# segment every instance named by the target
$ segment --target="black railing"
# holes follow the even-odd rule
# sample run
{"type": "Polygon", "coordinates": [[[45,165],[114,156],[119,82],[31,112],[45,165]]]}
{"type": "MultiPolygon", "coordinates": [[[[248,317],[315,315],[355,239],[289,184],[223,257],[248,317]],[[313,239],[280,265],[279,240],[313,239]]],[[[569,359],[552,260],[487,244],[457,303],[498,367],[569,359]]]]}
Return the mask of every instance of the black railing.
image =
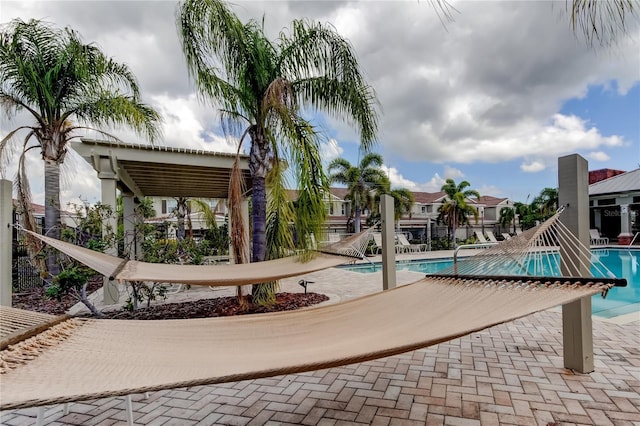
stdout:
{"type": "Polygon", "coordinates": [[[14,231],[14,238],[12,242],[12,286],[15,293],[27,292],[32,289],[43,286],[43,282],[39,272],[31,263],[27,248],[23,238],[21,238],[20,232],[14,231]]]}

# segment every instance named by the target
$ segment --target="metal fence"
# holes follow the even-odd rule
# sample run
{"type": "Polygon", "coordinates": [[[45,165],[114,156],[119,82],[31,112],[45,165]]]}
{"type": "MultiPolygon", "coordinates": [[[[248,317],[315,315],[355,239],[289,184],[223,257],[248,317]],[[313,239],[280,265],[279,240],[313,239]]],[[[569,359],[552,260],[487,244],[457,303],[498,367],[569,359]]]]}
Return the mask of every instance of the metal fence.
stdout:
{"type": "Polygon", "coordinates": [[[31,264],[26,245],[21,237],[19,232],[14,230],[14,235],[12,243],[12,286],[15,293],[27,292],[32,289],[43,286],[43,282],[40,275],[39,271],[31,264]]]}

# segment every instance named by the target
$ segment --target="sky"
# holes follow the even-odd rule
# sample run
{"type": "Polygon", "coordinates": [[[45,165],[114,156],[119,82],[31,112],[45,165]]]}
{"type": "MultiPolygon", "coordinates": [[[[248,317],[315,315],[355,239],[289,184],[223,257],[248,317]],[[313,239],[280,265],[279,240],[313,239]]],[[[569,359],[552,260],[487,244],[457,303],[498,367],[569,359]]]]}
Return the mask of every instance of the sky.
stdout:
{"type": "MultiPolygon", "coordinates": [[[[380,108],[379,137],[373,149],[384,157],[384,168],[394,187],[426,192],[438,192],[446,179],[467,180],[481,194],[527,202],[545,187],[557,187],[557,158],[577,152],[588,160],[590,170],[609,168],[628,171],[640,167],[640,27],[636,19],[611,47],[590,46],[571,30],[563,1],[451,1],[453,22],[444,23],[429,1],[234,1],[232,7],[241,20],[264,20],[265,33],[273,39],[295,19],[305,18],[333,25],[353,46],[365,76],[376,93],[380,108]]],[[[200,99],[188,74],[175,26],[176,1],[12,1],[0,0],[0,22],[6,23],[15,18],[47,20],[59,27],[69,26],[79,32],[86,43],[94,43],[108,55],[128,65],[139,80],[143,100],[164,116],[162,145],[235,153],[236,147],[221,135],[217,110],[200,99]]],[[[356,165],[362,156],[357,133],[344,121],[314,113],[310,118],[325,133],[321,147],[325,161],[341,156],[356,165]]],[[[77,156],[68,155],[63,168],[61,203],[100,200],[99,182],[90,166],[77,156]]],[[[36,151],[28,159],[34,201],[43,203],[42,161],[36,151]]],[[[1,137],[20,124],[29,124],[28,117],[20,114],[10,120],[3,112],[0,123],[1,137]]],[[[124,142],[147,143],[128,130],[115,132],[124,142]]],[[[4,178],[14,179],[16,156],[4,167],[4,178]]]]}

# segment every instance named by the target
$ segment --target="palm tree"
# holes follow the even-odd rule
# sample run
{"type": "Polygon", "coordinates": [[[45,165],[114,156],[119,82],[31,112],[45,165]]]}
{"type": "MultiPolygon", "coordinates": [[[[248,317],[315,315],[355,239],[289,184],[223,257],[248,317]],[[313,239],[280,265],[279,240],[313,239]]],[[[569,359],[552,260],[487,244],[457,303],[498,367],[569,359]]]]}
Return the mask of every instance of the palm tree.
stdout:
{"type": "Polygon", "coordinates": [[[363,157],[358,166],[351,165],[349,161],[343,158],[336,158],[328,165],[329,177],[330,181],[346,185],[348,190],[345,200],[349,200],[352,204],[353,208],[351,214],[354,220],[354,232],[360,232],[361,224],[361,213],[363,209],[371,204],[371,191],[376,190],[381,193],[385,193],[385,189],[388,185],[388,178],[380,168],[383,164],[383,159],[381,155],[376,153],[368,153],[363,157]]]}
{"type": "Polygon", "coordinates": [[[540,212],[541,217],[540,220],[545,220],[553,215],[557,211],[558,207],[559,200],[558,189],[554,188],[546,187],[540,193],[532,202],[536,207],[536,210],[540,212]]]}
{"type": "Polygon", "coordinates": [[[415,197],[411,191],[405,188],[398,188],[396,189],[391,189],[388,193],[394,200],[394,220],[397,224],[401,217],[406,214],[410,213],[415,201],[415,197]]]}
{"type": "MultiPolygon", "coordinates": [[[[243,24],[224,2],[217,0],[185,0],[180,6],[178,17],[179,34],[190,73],[204,98],[221,109],[225,131],[238,131],[241,145],[246,137],[250,137],[249,164],[252,181],[252,204],[253,247],[252,262],[264,261],[267,251],[266,229],[267,213],[266,183],[272,170],[281,171],[275,165],[286,159],[295,172],[300,191],[307,199],[298,203],[302,208],[297,214],[306,216],[302,223],[319,230],[319,221],[325,217],[323,198],[328,186],[319,155],[317,135],[312,125],[301,114],[300,105],[323,111],[357,126],[365,150],[373,144],[377,131],[377,116],[373,90],[364,80],[351,45],[330,27],[308,21],[294,20],[288,33],[282,32],[274,43],[265,36],[262,26],[255,19],[243,24]]],[[[307,230],[297,228],[298,233],[307,234],[307,230]]],[[[277,228],[284,232],[290,227],[277,228]]]]}
{"type": "MultiPolygon", "coordinates": [[[[79,130],[92,128],[86,126],[125,125],[153,141],[158,138],[160,117],[156,111],[141,102],[137,80],[127,66],[118,63],[108,57],[94,45],[82,43],[79,35],[70,28],[59,30],[44,22],[37,20],[23,21],[17,18],[3,27],[0,34],[0,104],[4,112],[10,115],[23,110],[31,114],[35,124],[21,126],[10,132],[0,142],[0,156],[7,156],[7,146],[21,130],[27,133],[22,142],[22,157],[19,162],[18,186],[25,189],[24,156],[28,150],[40,148],[45,167],[45,233],[55,238],[60,238],[60,165],[64,162],[70,140],[80,136],[79,130]]],[[[55,255],[50,255],[47,260],[47,268],[50,274],[54,274],[59,270],[55,255]]],[[[99,130],[93,129],[109,137],[114,137],[99,130]]],[[[21,196],[23,204],[27,198],[21,196]]]]}
{"type": "Polygon", "coordinates": [[[499,213],[500,217],[500,224],[508,229],[511,224],[513,224],[513,230],[514,234],[516,230],[515,217],[516,219],[516,213],[515,208],[505,206],[501,208],[499,213]]]}
{"type": "Polygon", "coordinates": [[[470,187],[470,183],[465,180],[456,185],[454,179],[449,178],[445,182],[441,189],[446,195],[446,201],[439,209],[439,213],[438,221],[444,221],[447,225],[455,248],[455,236],[456,228],[469,222],[468,217],[472,214],[477,224],[478,218],[478,209],[468,203],[467,200],[471,197],[480,198],[478,191],[466,188],[470,187]]]}

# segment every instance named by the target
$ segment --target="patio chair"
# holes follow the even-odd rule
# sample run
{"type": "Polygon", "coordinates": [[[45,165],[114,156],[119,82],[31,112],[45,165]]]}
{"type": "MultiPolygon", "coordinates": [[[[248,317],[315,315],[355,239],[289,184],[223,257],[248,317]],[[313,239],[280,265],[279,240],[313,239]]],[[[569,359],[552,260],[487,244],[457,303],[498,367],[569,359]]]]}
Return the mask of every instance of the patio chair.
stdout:
{"type": "Polygon", "coordinates": [[[374,254],[381,254],[382,252],[383,245],[382,244],[382,237],[381,233],[377,233],[375,231],[372,235],[374,242],[374,244],[371,249],[374,254]]]}
{"type": "Polygon", "coordinates": [[[405,252],[410,252],[415,253],[425,251],[426,247],[426,244],[412,244],[408,241],[407,237],[403,234],[397,234],[398,242],[398,246],[397,244],[396,249],[397,253],[399,249],[405,252]]]}
{"type": "Polygon", "coordinates": [[[494,243],[498,243],[498,241],[496,237],[495,236],[492,231],[486,231],[487,239],[488,237],[489,242],[494,243]]]}
{"type": "MultiPolygon", "coordinates": [[[[372,249],[373,250],[375,254],[381,254],[383,249],[382,236],[382,235],[383,234],[374,232],[372,235],[374,240],[374,245],[372,249]]],[[[400,253],[404,252],[404,247],[398,244],[396,240],[395,249],[396,253],[400,253]]]]}
{"type": "Polygon", "coordinates": [[[596,229],[590,229],[590,239],[591,245],[604,245],[609,244],[609,238],[601,236],[600,232],[596,229]]]}
{"type": "Polygon", "coordinates": [[[484,244],[490,243],[487,241],[483,234],[478,232],[475,232],[476,239],[477,239],[479,243],[484,244]]]}

